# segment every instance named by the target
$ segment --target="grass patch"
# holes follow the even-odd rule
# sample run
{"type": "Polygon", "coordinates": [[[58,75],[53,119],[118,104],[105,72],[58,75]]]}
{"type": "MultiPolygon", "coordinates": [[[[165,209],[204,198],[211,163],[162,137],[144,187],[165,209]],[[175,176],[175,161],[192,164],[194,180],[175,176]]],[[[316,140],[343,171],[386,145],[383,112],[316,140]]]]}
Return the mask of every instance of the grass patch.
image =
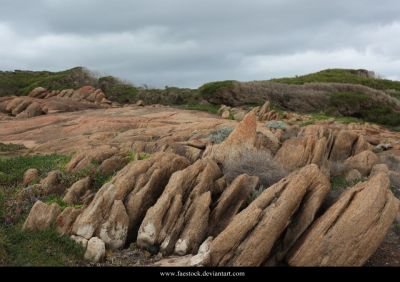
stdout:
{"type": "MultiPolygon", "coordinates": [[[[24,191],[19,186],[25,171],[29,168],[37,168],[43,178],[51,170],[58,169],[67,175],[63,170],[70,157],[59,155],[48,155],[46,156],[30,156],[6,158],[0,158],[0,201],[0,265],[17,266],[62,266],[75,265],[82,261],[84,251],[82,247],[66,236],[61,236],[53,229],[41,231],[22,231],[21,227],[29,211],[36,200],[35,198],[25,197],[24,191]]],[[[39,195],[39,199],[43,200],[48,203],[56,203],[63,209],[69,206],[61,200],[61,196],[50,195],[45,197],[39,195]]],[[[70,176],[70,180],[74,179],[70,176]]]]}
{"type": "Polygon", "coordinates": [[[63,169],[70,159],[70,157],[56,154],[51,155],[35,156],[21,156],[10,158],[0,158],[0,185],[12,187],[16,186],[22,181],[24,172],[30,168],[35,168],[39,170],[40,176],[45,176],[49,171],[57,169],[63,169]]]}
{"type": "Polygon", "coordinates": [[[360,75],[360,70],[342,69],[329,69],[306,75],[289,78],[284,78],[274,79],[270,81],[291,84],[297,84],[301,85],[307,83],[325,82],[330,83],[341,83],[358,84],[370,87],[375,89],[382,90],[395,90],[400,91],[400,82],[391,80],[367,77],[360,75]]]}
{"type": "Polygon", "coordinates": [[[207,112],[213,114],[218,114],[218,109],[219,111],[220,106],[211,104],[186,104],[188,105],[184,105],[177,107],[179,108],[189,110],[194,110],[207,112]]]}
{"type": "Polygon", "coordinates": [[[62,211],[63,209],[70,207],[77,208],[77,209],[82,207],[82,205],[70,205],[66,203],[63,201],[63,197],[56,195],[52,195],[48,197],[47,198],[44,202],[48,204],[52,204],[55,203],[59,205],[62,211]]]}
{"type": "Polygon", "coordinates": [[[0,227],[0,261],[4,261],[5,265],[16,266],[62,266],[79,264],[82,259],[84,252],[83,248],[68,237],[59,235],[55,230],[51,229],[40,231],[22,231],[20,226],[13,226],[9,227],[0,227]]]}
{"type": "Polygon", "coordinates": [[[353,186],[361,181],[362,180],[352,181],[347,181],[344,176],[335,176],[331,177],[331,187],[332,191],[340,191],[352,186],[353,186]]]}
{"type": "Polygon", "coordinates": [[[356,123],[360,123],[364,122],[360,119],[354,117],[342,116],[334,116],[323,113],[310,113],[312,114],[308,114],[312,117],[308,120],[304,121],[300,123],[301,128],[302,127],[313,124],[320,121],[328,120],[333,118],[337,122],[344,124],[356,123]]]}

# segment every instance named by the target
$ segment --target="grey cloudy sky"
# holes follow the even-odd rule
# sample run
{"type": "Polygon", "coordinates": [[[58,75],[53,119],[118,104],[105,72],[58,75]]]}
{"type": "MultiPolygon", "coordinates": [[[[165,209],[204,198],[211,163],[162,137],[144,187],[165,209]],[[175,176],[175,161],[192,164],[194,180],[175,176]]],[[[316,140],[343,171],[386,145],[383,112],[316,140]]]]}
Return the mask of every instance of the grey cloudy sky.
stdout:
{"type": "Polygon", "coordinates": [[[114,0],[0,0],[0,69],[61,70],[76,66],[85,66],[100,73],[115,75],[135,83],[159,87],[170,85],[196,87],[207,81],[227,79],[248,80],[257,80],[308,73],[330,67],[365,68],[372,70],[387,78],[400,79],[400,2],[396,0],[377,1],[373,0],[341,0],[331,1],[309,0],[114,0]]]}

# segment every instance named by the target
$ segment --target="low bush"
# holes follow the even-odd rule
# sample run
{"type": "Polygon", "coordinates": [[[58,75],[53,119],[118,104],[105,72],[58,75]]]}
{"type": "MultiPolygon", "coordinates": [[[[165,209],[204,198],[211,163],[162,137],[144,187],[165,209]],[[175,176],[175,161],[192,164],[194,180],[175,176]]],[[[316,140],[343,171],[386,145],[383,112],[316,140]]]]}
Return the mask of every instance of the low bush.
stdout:
{"type": "Polygon", "coordinates": [[[242,174],[247,174],[251,176],[258,176],[260,180],[260,186],[267,188],[274,184],[286,176],[289,173],[284,169],[277,163],[273,159],[271,155],[268,151],[254,150],[247,150],[239,156],[232,158],[227,159],[223,164],[223,171],[228,183],[232,182],[236,177],[242,174]]]}
{"type": "Polygon", "coordinates": [[[232,133],[233,129],[234,128],[228,127],[225,127],[218,129],[210,133],[209,138],[209,140],[215,144],[219,144],[221,143],[232,133]]]}
{"type": "Polygon", "coordinates": [[[199,88],[200,95],[204,98],[206,99],[211,97],[217,93],[219,91],[223,89],[228,89],[233,87],[235,82],[234,80],[225,80],[227,81],[222,81],[210,82],[205,84],[199,88]]]}

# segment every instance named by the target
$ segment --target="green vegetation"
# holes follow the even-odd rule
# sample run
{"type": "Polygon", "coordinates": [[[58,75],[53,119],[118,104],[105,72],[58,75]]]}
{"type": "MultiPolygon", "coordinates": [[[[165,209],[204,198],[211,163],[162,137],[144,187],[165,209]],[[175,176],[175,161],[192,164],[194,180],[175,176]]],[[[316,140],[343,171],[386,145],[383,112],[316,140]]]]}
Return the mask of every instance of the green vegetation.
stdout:
{"type": "MultiPolygon", "coordinates": [[[[76,265],[82,260],[84,249],[66,236],[61,236],[53,229],[42,231],[22,231],[21,227],[28,213],[36,199],[31,197],[29,193],[25,194],[20,185],[23,177],[23,173],[29,168],[36,168],[40,171],[40,176],[44,177],[49,171],[57,169],[61,170],[63,175],[68,176],[69,181],[77,180],[72,174],[64,171],[65,164],[70,160],[69,156],[55,155],[35,156],[21,156],[6,158],[0,158],[0,265],[23,266],[55,266],[76,265]]],[[[66,208],[68,205],[62,201],[61,197],[57,195],[42,196],[38,195],[40,200],[49,203],[58,203],[62,208],[66,208]]]]}
{"type": "Polygon", "coordinates": [[[224,81],[220,81],[207,83],[202,86],[199,88],[200,96],[201,96],[206,99],[211,97],[215,95],[216,92],[221,90],[222,89],[226,89],[233,88],[234,85],[236,81],[232,80],[228,80],[224,81]]]}
{"type": "MultiPolygon", "coordinates": [[[[145,160],[151,157],[151,154],[144,152],[142,152],[138,154],[138,158],[137,160],[145,160]]],[[[130,151],[128,155],[129,161],[135,161],[136,159],[136,155],[137,153],[134,151],[130,151]]]]}
{"type": "Polygon", "coordinates": [[[137,100],[138,88],[126,82],[123,82],[115,77],[109,76],[99,78],[98,82],[102,90],[106,95],[109,100],[114,101],[120,103],[131,103],[137,100]]]}
{"type": "Polygon", "coordinates": [[[59,235],[56,231],[52,229],[41,231],[22,231],[20,226],[0,226],[0,265],[21,266],[54,266],[77,265],[83,257],[84,249],[68,237],[59,235]]]}
{"type": "Polygon", "coordinates": [[[37,87],[44,87],[51,90],[56,89],[78,88],[87,85],[96,85],[96,79],[87,71],[81,67],[77,67],[72,69],[59,72],[39,71],[20,71],[20,70],[12,72],[8,71],[4,72],[0,72],[0,96],[15,95],[19,96],[22,95],[26,95],[33,89],[37,87]]]}
{"type": "Polygon", "coordinates": [[[70,205],[64,202],[62,197],[58,195],[52,195],[48,197],[47,198],[44,202],[51,204],[55,203],[59,205],[62,210],[63,210],[68,207],[79,208],[83,206],[81,205],[70,205]]]}
{"type": "Polygon", "coordinates": [[[229,127],[225,127],[218,129],[210,133],[209,138],[209,140],[215,144],[217,144],[221,143],[230,135],[233,130],[233,128],[229,127]]]}
{"type": "Polygon", "coordinates": [[[309,125],[314,124],[319,121],[330,120],[328,119],[333,119],[337,122],[344,124],[356,123],[360,123],[363,121],[359,119],[354,117],[340,116],[335,116],[326,114],[321,112],[322,113],[314,113],[310,114],[311,119],[302,122],[300,125],[302,127],[309,125]]]}
{"type": "Polygon", "coordinates": [[[34,156],[21,156],[10,158],[0,158],[0,185],[11,187],[17,186],[21,182],[24,173],[27,169],[31,168],[35,168],[39,170],[40,176],[45,176],[49,171],[57,169],[63,169],[64,167],[70,159],[68,156],[53,154],[54,155],[34,156]]]}
{"type": "Polygon", "coordinates": [[[349,182],[346,180],[344,176],[335,176],[331,177],[331,189],[334,191],[340,191],[353,186],[359,182],[360,181],[355,181],[349,182]]]}
{"type": "Polygon", "coordinates": [[[367,101],[368,101],[368,97],[367,95],[363,93],[349,92],[338,92],[330,95],[330,105],[338,109],[345,107],[358,107],[367,101]]]}
{"type": "Polygon", "coordinates": [[[400,112],[396,112],[392,109],[386,106],[376,105],[376,106],[369,109],[362,111],[362,118],[367,121],[374,122],[379,124],[391,126],[395,127],[397,126],[398,127],[400,123],[400,112]]]}
{"type": "Polygon", "coordinates": [[[208,104],[186,104],[188,105],[179,106],[179,108],[190,110],[204,111],[213,114],[217,114],[218,112],[219,107],[218,105],[208,104]]]}
{"type": "Polygon", "coordinates": [[[307,83],[326,82],[356,84],[367,86],[371,88],[382,90],[395,90],[400,91],[400,82],[391,80],[368,77],[362,75],[363,70],[339,69],[328,69],[322,71],[306,75],[289,78],[285,78],[273,79],[271,81],[289,84],[299,84],[299,85],[307,83]]]}
{"type": "Polygon", "coordinates": [[[13,152],[22,150],[27,148],[23,145],[19,144],[5,144],[0,142],[0,153],[3,152],[13,152]]]}

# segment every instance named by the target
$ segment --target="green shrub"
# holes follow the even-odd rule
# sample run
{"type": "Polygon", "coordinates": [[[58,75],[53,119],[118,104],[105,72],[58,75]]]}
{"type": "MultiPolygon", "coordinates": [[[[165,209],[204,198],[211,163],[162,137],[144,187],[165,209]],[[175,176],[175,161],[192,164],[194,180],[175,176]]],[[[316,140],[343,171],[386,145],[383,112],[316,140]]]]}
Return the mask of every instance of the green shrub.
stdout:
{"type": "Polygon", "coordinates": [[[351,92],[338,92],[336,93],[331,94],[330,99],[330,103],[332,107],[339,108],[339,109],[345,107],[358,107],[369,99],[367,95],[363,93],[351,92]]]}
{"type": "Polygon", "coordinates": [[[233,80],[225,80],[227,81],[223,81],[211,82],[207,83],[200,87],[199,90],[201,96],[206,99],[211,97],[215,95],[216,92],[222,89],[226,89],[231,88],[234,86],[235,81],[233,80]]]}
{"type": "Polygon", "coordinates": [[[122,82],[122,81],[114,77],[110,76],[100,77],[98,82],[102,90],[106,95],[109,100],[118,102],[119,103],[131,103],[136,101],[138,93],[138,88],[126,82],[122,82]]]}
{"type": "Polygon", "coordinates": [[[208,112],[214,114],[218,114],[219,105],[205,104],[188,104],[186,105],[180,106],[180,108],[190,110],[194,110],[208,112]]]}
{"type": "Polygon", "coordinates": [[[226,179],[229,184],[238,176],[242,174],[247,174],[251,176],[255,176],[259,177],[260,185],[265,188],[267,188],[274,184],[286,176],[289,173],[284,169],[276,162],[268,151],[256,150],[246,150],[239,155],[225,159],[223,166],[223,172],[226,179]]]}
{"type": "Polygon", "coordinates": [[[209,140],[215,144],[217,144],[221,143],[230,135],[233,130],[233,128],[229,127],[225,127],[218,129],[210,133],[209,138],[209,140]]]}

